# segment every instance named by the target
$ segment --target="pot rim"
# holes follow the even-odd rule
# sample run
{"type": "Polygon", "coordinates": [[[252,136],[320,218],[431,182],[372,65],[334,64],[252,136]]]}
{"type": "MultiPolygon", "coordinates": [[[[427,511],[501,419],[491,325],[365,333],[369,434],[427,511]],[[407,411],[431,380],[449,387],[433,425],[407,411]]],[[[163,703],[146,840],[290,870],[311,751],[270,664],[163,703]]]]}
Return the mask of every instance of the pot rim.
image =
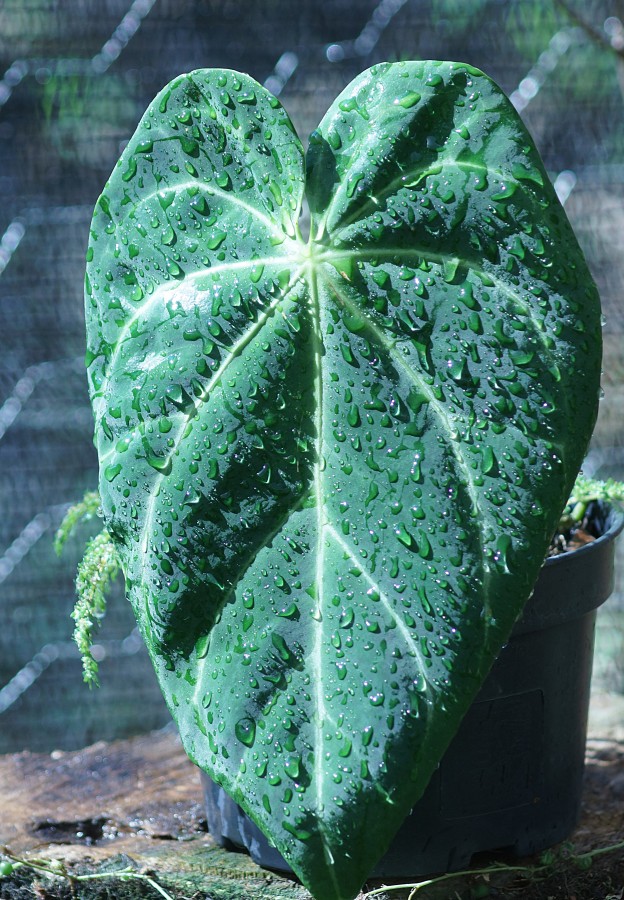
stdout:
{"type": "Polygon", "coordinates": [[[595,549],[597,545],[608,543],[615,540],[624,528],[624,507],[618,504],[600,500],[594,501],[599,508],[604,521],[604,531],[594,540],[582,546],[564,552],[546,559],[544,563],[546,567],[555,565],[563,559],[568,559],[579,554],[586,554],[595,549]]]}

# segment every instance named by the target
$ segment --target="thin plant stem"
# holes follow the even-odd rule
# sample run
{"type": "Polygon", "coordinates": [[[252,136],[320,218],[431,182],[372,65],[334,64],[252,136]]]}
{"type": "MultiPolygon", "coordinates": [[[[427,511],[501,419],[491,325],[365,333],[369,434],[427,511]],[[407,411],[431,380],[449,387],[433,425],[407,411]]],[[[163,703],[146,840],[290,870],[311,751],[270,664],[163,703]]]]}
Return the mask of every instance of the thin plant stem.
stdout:
{"type": "Polygon", "coordinates": [[[102,873],[93,873],[78,875],[68,872],[64,864],[60,863],[58,867],[41,861],[30,860],[19,857],[14,854],[6,847],[0,847],[0,854],[15,864],[16,868],[26,867],[47,876],[64,878],[72,884],[77,882],[95,880],[118,878],[125,881],[130,879],[141,880],[148,884],[166,900],[176,900],[152,878],[146,874],[126,869],[102,873]]]}
{"type": "MultiPolygon", "coordinates": [[[[452,879],[469,876],[488,875],[500,873],[523,873],[533,876],[541,876],[554,870],[557,862],[561,862],[561,857],[557,857],[553,861],[534,866],[511,866],[503,864],[497,864],[487,867],[447,873],[424,881],[383,886],[367,892],[362,895],[361,900],[365,900],[401,890],[410,890],[407,900],[411,900],[417,893],[426,887],[439,884],[452,879]]],[[[572,854],[568,859],[573,862],[591,861],[595,858],[624,849],[624,841],[604,847],[600,847],[577,855],[572,854]]]]}

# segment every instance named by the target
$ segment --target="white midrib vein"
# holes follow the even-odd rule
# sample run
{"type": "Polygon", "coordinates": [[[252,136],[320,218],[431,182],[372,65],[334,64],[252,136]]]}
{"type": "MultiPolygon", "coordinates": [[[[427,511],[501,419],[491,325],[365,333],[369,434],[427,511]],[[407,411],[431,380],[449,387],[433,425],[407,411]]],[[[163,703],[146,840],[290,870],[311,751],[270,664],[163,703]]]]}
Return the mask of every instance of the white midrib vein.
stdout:
{"type": "MultiPolygon", "coordinates": [[[[322,373],[323,342],[321,329],[322,321],[315,268],[310,264],[308,275],[310,290],[310,301],[314,325],[313,338],[315,419],[316,444],[313,483],[316,517],[315,584],[315,609],[312,618],[314,625],[314,634],[310,658],[312,663],[315,695],[314,730],[314,770],[312,782],[315,786],[316,807],[319,812],[318,821],[319,833],[327,855],[331,856],[323,825],[323,818],[325,777],[323,761],[325,727],[330,720],[325,700],[325,680],[323,676],[323,662],[326,654],[323,646],[324,636],[324,576],[326,539],[325,530],[327,526],[323,490],[323,432],[324,422],[323,409],[324,397],[322,373]]],[[[328,871],[335,880],[334,870],[329,859],[328,871]]]]}
{"type": "Polygon", "coordinates": [[[314,330],[313,350],[315,379],[315,420],[316,446],[313,485],[316,515],[315,589],[314,636],[310,656],[315,687],[315,703],[314,772],[312,782],[315,786],[316,805],[319,815],[317,822],[318,830],[324,849],[327,865],[326,870],[333,883],[337,895],[341,892],[335,873],[334,860],[324,828],[322,811],[325,804],[325,787],[327,779],[324,767],[325,730],[328,725],[337,726],[326,706],[323,661],[327,658],[324,646],[324,584],[325,554],[328,535],[335,535],[335,531],[327,519],[324,500],[323,479],[324,455],[323,451],[324,399],[322,369],[323,346],[321,308],[318,293],[317,270],[311,263],[308,278],[311,296],[310,300],[313,312],[314,330]]]}

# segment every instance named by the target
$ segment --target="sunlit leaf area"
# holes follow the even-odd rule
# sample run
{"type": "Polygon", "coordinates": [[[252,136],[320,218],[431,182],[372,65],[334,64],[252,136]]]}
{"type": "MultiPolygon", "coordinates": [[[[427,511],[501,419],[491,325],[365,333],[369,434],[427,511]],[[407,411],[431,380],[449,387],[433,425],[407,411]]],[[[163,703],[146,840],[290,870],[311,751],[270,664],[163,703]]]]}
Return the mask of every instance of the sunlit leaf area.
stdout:
{"type": "MultiPolygon", "coordinates": [[[[93,651],[102,687],[91,691],[82,682],[80,653],[71,640],[75,570],[86,540],[103,527],[93,509],[58,558],[53,536],[68,507],[97,487],[98,465],[85,364],[84,278],[93,209],[103,187],[152,99],[177,75],[208,67],[244,71],[282,103],[306,151],[310,135],[341,91],[363,71],[379,63],[426,60],[458,60],[485,71],[507,95],[531,135],[586,258],[602,299],[604,352],[600,414],[584,469],[588,476],[624,478],[624,466],[624,8],[618,0],[319,0],[249,2],[243,0],[88,0],[6,0],[0,7],[0,428],[0,616],[0,751],[70,749],[150,730],[170,720],[121,582],[117,579],[93,651]]],[[[349,213],[348,192],[324,213],[312,208],[313,243],[309,245],[310,211],[304,202],[284,245],[272,244],[268,226],[262,233],[264,264],[278,286],[283,268],[311,271],[314,240],[326,255],[312,281],[321,301],[342,283],[347,306],[357,294],[338,252],[328,251],[321,231],[340,227],[342,237],[367,210],[349,213]]],[[[599,615],[594,691],[624,693],[624,589],[621,560],[615,594],[599,615]]],[[[309,374],[309,406],[314,407],[318,348],[300,339],[311,370],[296,365],[286,387],[301,394],[309,374]]],[[[240,221],[233,212],[223,229],[211,224],[208,239],[229,247],[240,221]]],[[[283,179],[266,196],[292,219],[300,200],[288,206],[283,179]]],[[[349,512],[335,516],[337,547],[349,543],[349,512]]],[[[292,149],[279,152],[299,172],[297,138],[285,127],[292,149]]],[[[155,449],[149,471],[166,484],[166,464],[155,449]]],[[[133,385],[120,366],[123,404],[131,406],[133,385]]],[[[353,316],[341,324],[361,341],[361,323],[353,316]]],[[[354,427],[356,413],[348,402],[341,428],[354,427]]],[[[455,375],[461,380],[465,361],[457,359],[455,375]]],[[[304,475],[293,462],[292,483],[304,475]]],[[[323,477],[318,472],[311,482],[320,491],[323,477]]],[[[356,369],[343,357],[345,373],[356,369]]]]}

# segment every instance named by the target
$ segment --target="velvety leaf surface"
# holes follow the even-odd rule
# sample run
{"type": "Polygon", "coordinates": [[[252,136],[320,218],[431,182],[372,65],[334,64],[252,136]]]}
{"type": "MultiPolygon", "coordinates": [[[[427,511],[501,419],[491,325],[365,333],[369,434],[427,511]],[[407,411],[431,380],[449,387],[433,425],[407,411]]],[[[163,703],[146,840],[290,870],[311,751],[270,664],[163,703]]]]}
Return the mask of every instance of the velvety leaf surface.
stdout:
{"type": "Polygon", "coordinates": [[[131,601],[189,755],[219,781],[267,833],[318,899],[352,898],[426,784],[532,588],[552,532],[584,454],[596,414],[601,350],[599,298],[572,232],[522,122],[498,88],[476,69],[454,63],[399,63],[377,66],[357,78],[335,102],[310,140],[306,189],[312,217],[310,242],[303,241],[298,226],[305,180],[302,148],[280,103],[249,78],[229,71],[202,70],[176,80],[151,104],[97,205],[90,246],[86,295],[90,373],[106,526],[119,547],[131,601]]]}

